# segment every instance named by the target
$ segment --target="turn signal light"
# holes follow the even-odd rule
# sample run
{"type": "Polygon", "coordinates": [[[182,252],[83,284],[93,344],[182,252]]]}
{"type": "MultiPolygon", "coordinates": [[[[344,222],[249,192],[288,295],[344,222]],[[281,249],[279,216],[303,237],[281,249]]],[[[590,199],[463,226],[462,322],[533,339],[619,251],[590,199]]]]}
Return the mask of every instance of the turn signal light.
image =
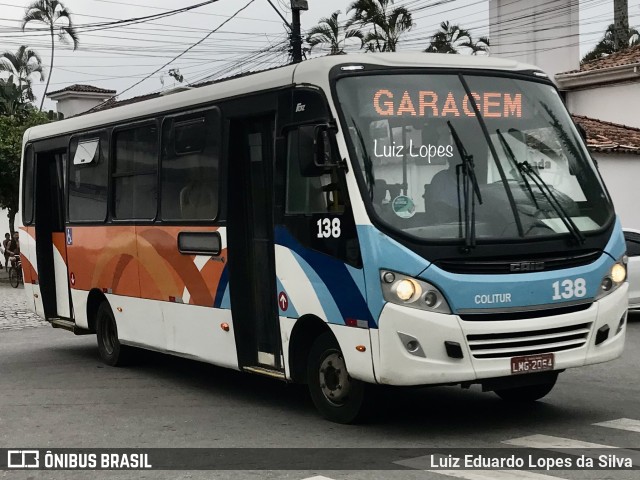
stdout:
{"type": "Polygon", "coordinates": [[[227,332],[231,329],[230,328],[229,324],[225,322],[226,323],[221,323],[221,325],[220,326],[223,331],[227,332]]]}
{"type": "Polygon", "coordinates": [[[366,351],[366,347],[363,345],[359,345],[355,347],[358,352],[364,352],[366,351]]]}

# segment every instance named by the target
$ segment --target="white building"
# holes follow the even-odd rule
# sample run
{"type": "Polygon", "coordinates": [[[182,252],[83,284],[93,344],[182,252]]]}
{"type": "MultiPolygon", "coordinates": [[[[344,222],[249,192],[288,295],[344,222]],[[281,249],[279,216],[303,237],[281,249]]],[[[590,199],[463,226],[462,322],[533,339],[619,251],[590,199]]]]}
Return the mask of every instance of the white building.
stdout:
{"type": "Polygon", "coordinates": [[[640,128],[640,46],[637,46],[582,65],[578,69],[556,74],[555,79],[560,89],[565,92],[567,106],[572,113],[640,128]]]}
{"type": "Polygon", "coordinates": [[[579,41],[579,0],[489,0],[489,11],[491,55],[538,66],[550,76],[560,72],[578,69],[580,60],[579,41]]]}
{"type": "Polygon", "coordinates": [[[109,90],[87,85],[75,84],[60,90],[48,93],[47,97],[57,102],[56,107],[57,112],[67,118],[87,111],[111,98],[116,94],[116,90],[109,90]]]}

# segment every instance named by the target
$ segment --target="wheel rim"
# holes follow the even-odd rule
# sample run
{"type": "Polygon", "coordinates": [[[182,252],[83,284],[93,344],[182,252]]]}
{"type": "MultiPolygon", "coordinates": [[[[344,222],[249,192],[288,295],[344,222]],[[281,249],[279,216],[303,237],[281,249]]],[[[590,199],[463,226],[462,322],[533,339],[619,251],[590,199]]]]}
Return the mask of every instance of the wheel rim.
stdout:
{"type": "Polygon", "coordinates": [[[101,334],[103,341],[104,349],[108,355],[113,355],[117,341],[117,333],[114,325],[111,319],[107,318],[107,320],[102,323],[102,330],[101,334]]]}
{"type": "Polygon", "coordinates": [[[342,354],[338,350],[328,354],[321,363],[319,373],[320,388],[327,401],[335,405],[342,405],[348,397],[350,392],[351,384],[350,380],[342,354]]]}

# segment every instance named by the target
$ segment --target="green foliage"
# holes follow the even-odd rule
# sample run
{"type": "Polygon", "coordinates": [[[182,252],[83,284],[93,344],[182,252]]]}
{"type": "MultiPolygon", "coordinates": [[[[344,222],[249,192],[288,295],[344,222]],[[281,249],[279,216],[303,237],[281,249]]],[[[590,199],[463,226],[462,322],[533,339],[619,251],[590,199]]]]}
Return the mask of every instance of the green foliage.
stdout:
{"type": "Polygon", "coordinates": [[[585,63],[602,58],[606,56],[629,47],[640,45],[640,32],[634,28],[629,28],[625,33],[624,45],[629,45],[621,49],[618,48],[615,41],[615,24],[610,24],[604,34],[603,37],[593,49],[585,55],[581,61],[581,63],[585,63]]]}
{"type": "Polygon", "coordinates": [[[341,27],[338,18],[341,12],[336,10],[330,17],[321,18],[318,24],[309,31],[307,38],[307,43],[313,48],[317,46],[328,48],[331,55],[343,54],[348,39],[356,39],[362,49],[364,35],[360,30],[341,27]]]}
{"type": "Polygon", "coordinates": [[[354,25],[373,28],[364,35],[363,41],[366,46],[366,51],[389,52],[395,52],[401,36],[410,30],[414,25],[411,13],[403,6],[391,8],[395,0],[356,0],[350,5],[349,10],[354,12],[352,17],[347,23],[347,28],[354,25]]]}
{"type": "Polygon", "coordinates": [[[49,73],[40,106],[41,111],[48,89],[53,69],[55,48],[54,34],[57,33],[59,41],[66,43],[72,42],[75,51],[79,44],[79,36],[74,27],[70,11],[58,0],[37,0],[27,6],[22,24],[22,30],[25,30],[27,24],[35,22],[43,25],[49,30],[51,42],[51,55],[49,73]]]}
{"type": "Polygon", "coordinates": [[[0,114],[0,208],[9,210],[10,225],[13,225],[13,219],[18,209],[20,164],[23,135],[28,128],[49,122],[47,116],[39,112],[30,103],[22,106],[18,114],[10,115],[0,114]]]}
{"type": "Polygon", "coordinates": [[[488,53],[490,44],[488,37],[481,37],[475,42],[469,30],[461,28],[459,25],[453,24],[447,21],[442,22],[438,31],[431,36],[430,43],[424,52],[431,53],[437,53],[456,54],[460,53],[461,49],[468,49],[473,56],[479,53],[488,53]]]}
{"type": "Polygon", "coordinates": [[[15,79],[19,90],[22,92],[23,100],[34,101],[35,97],[32,90],[32,82],[31,75],[38,74],[40,81],[44,81],[45,78],[41,59],[37,52],[24,45],[19,47],[16,52],[6,51],[0,56],[0,73],[7,72],[15,79]]]}

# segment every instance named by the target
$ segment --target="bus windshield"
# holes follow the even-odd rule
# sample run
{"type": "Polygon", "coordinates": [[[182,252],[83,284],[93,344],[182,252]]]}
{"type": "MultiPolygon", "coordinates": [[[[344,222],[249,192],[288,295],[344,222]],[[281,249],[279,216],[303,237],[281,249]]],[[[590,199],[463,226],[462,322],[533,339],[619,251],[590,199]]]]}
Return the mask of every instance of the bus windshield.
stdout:
{"type": "Polygon", "coordinates": [[[337,82],[338,99],[367,191],[364,196],[379,219],[391,228],[427,240],[473,241],[494,239],[498,241],[571,234],[581,240],[584,233],[601,229],[612,217],[613,209],[600,179],[556,90],[548,84],[503,76],[434,74],[348,76],[337,82]]]}

